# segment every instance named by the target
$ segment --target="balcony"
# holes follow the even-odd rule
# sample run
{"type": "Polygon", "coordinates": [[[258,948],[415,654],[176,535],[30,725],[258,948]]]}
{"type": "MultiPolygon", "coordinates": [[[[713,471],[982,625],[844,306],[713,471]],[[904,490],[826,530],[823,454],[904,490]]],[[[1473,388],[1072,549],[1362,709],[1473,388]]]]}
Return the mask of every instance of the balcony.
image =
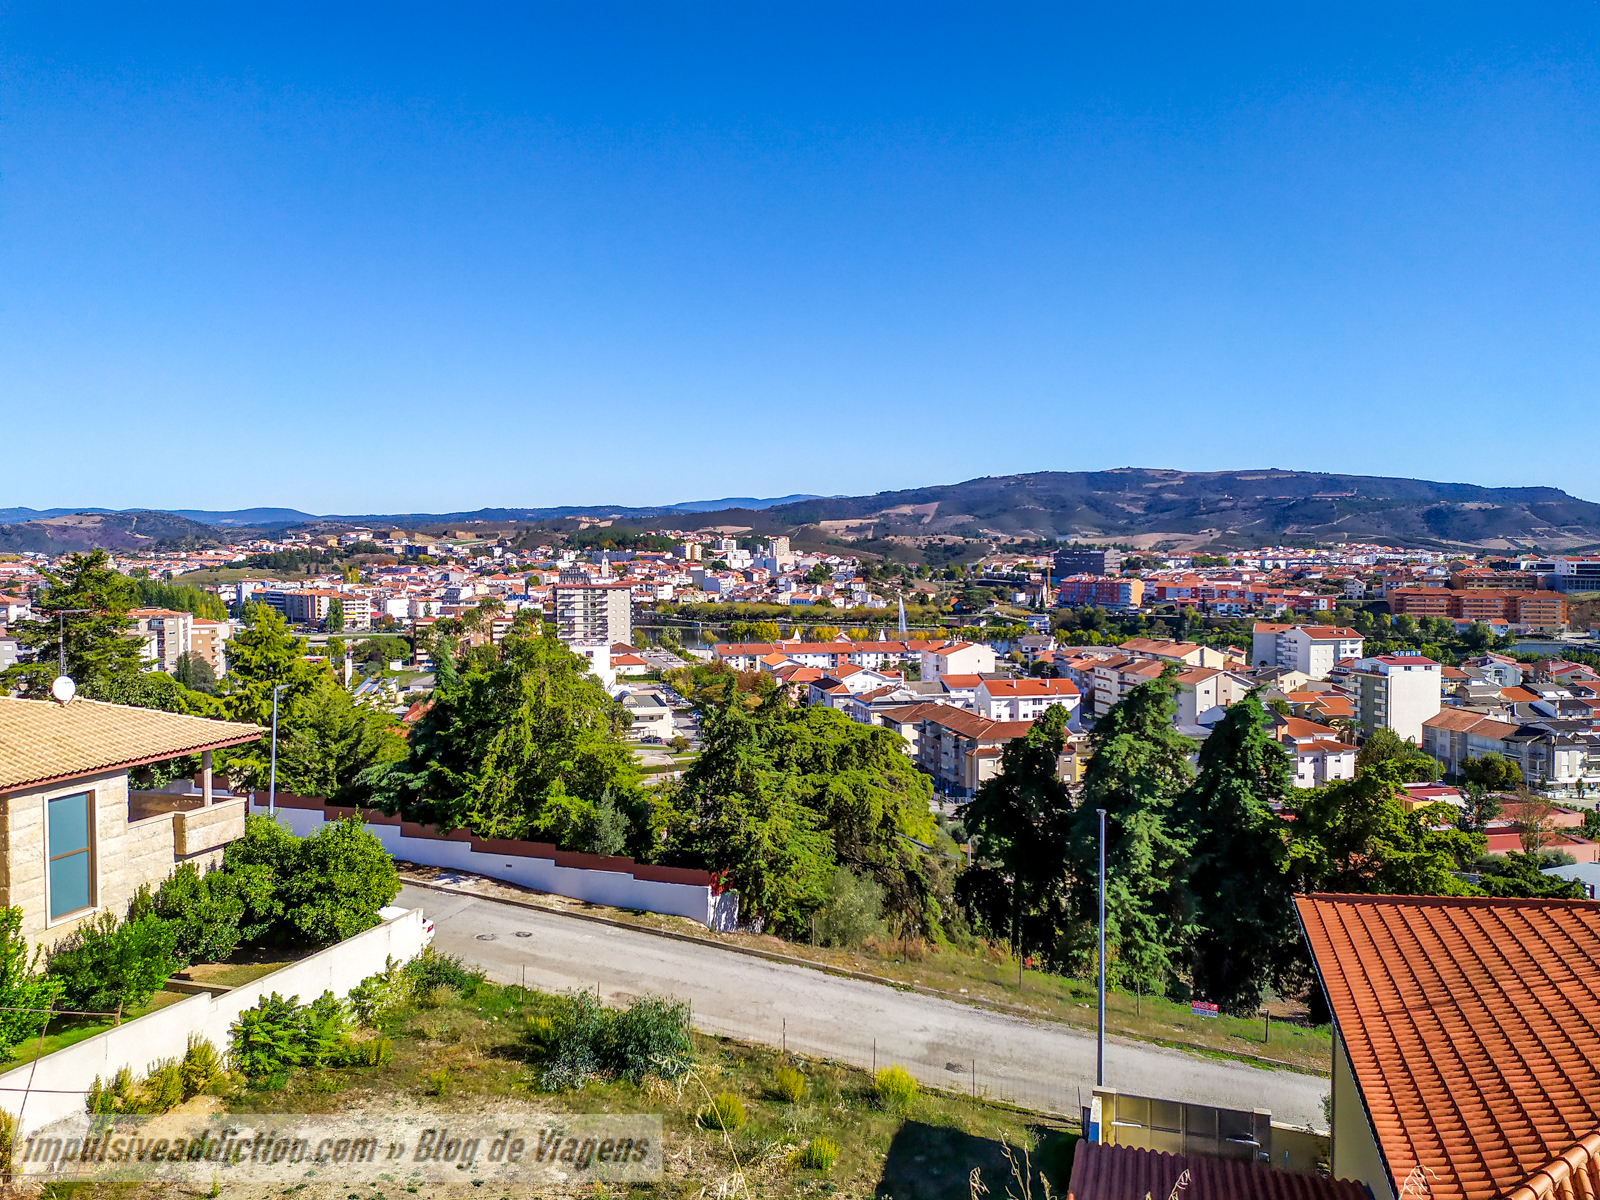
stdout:
{"type": "Polygon", "coordinates": [[[198,793],[147,792],[130,790],[128,794],[128,821],[130,826],[139,823],[159,823],[163,818],[170,821],[174,856],[181,859],[220,847],[243,836],[247,798],[220,791],[213,794],[213,803],[206,806],[204,796],[198,793]]]}

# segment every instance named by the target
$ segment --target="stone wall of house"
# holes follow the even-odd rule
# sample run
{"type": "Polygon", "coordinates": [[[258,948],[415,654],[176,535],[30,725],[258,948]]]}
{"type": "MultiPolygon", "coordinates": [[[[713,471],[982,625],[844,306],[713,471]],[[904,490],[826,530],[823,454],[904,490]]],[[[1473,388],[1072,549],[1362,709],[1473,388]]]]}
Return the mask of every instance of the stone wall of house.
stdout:
{"type": "Polygon", "coordinates": [[[223,844],[243,833],[244,802],[242,798],[196,814],[163,813],[129,822],[127,774],[113,772],[56,786],[10,793],[0,806],[0,906],[17,906],[23,913],[22,931],[28,941],[48,947],[94,917],[97,911],[108,909],[121,917],[141,884],[157,886],[171,874],[180,857],[176,852],[175,829],[177,820],[184,819],[188,843],[202,849],[180,860],[194,862],[203,869],[221,862],[223,844]],[[84,792],[94,794],[95,826],[93,852],[95,908],[55,922],[47,920],[45,821],[45,805],[50,799],[84,792]]]}

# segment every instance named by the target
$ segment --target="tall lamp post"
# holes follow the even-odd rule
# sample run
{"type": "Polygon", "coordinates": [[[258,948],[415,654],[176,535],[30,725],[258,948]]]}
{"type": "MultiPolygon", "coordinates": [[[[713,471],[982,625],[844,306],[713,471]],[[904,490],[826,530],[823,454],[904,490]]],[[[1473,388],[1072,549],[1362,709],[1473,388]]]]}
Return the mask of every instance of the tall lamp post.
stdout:
{"type": "Polygon", "coordinates": [[[1105,1003],[1106,990],[1105,943],[1106,915],[1106,867],[1105,863],[1106,827],[1106,809],[1097,809],[1099,820],[1099,897],[1098,960],[1098,1002],[1096,1087],[1104,1087],[1105,1003]]]}
{"type": "Polygon", "coordinates": [[[277,742],[279,693],[285,685],[280,684],[273,687],[273,707],[270,758],[269,791],[269,818],[275,820],[276,810],[275,802],[276,756],[277,742]]]}

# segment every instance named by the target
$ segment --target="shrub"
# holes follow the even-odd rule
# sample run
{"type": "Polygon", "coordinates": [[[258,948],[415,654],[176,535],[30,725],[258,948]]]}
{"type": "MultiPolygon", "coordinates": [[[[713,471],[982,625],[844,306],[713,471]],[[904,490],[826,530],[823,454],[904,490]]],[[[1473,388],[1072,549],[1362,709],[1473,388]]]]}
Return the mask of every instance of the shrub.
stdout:
{"type": "Polygon", "coordinates": [[[824,1136],[813,1137],[801,1151],[798,1157],[799,1166],[824,1172],[831,1170],[839,1154],[839,1148],[836,1142],[824,1136]]]}
{"type": "Polygon", "coordinates": [[[175,951],[177,932],[173,925],[150,913],[119,923],[114,914],[106,910],[56,944],[47,958],[46,974],[60,981],[64,1007],[80,1011],[99,1012],[136,1008],[146,1003],[180,964],[175,951]]]}
{"type": "Polygon", "coordinates": [[[150,1112],[165,1113],[176,1107],[186,1098],[182,1067],[176,1058],[168,1058],[151,1064],[144,1082],[144,1096],[150,1112]]]}
{"type": "Polygon", "coordinates": [[[746,1114],[741,1099],[732,1093],[725,1092],[716,1096],[699,1115],[699,1123],[706,1128],[728,1132],[736,1132],[746,1124],[746,1114]]]}
{"type": "Polygon", "coordinates": [[[412,977],[390,958],[384,972],[367,977],[350,992],[348,999],[356,1019],[361,1025],[372,1028],[390,1015],[406,1008],[414,998],[412,977]]]}
{"type": "Polygon", "coordinates": [[[850,947],[859,945],[880,930],[884,899],[883,889],[875,882],[844,867],[838,867],[829,882],[827,901],[815,918],[818,941],[827,946],[850,947]]]}
{"type": "Polygon", "coordinates": [[[326,991],[304,1010],[301,1017],[302,1059],[307,1066],[323,1067],[342,1061],[352,1020],[350,1007],[347,1003],[336,998],[331,991],[326,991]]]}
{"type": "Polygon", "coordinates": [[[449,1094],[452,1083],[451,1077],[447,1069],[441,1068],[428,1074],[428,1091],[430,1095],[442,1097],[449,1094]]]}
{"type": "Polygon", "coordinates": [[[773,1092],[779,1098],[791,1104],[797,1103],[804,1095],[806,1084],[805,1077],[798,1069],[783,1067],[776,1071],[773,1084],[773,1092]]]}
{"type": "Polygon", "coordinates": [[[918,1082],[900,1064],[892,1064],[878,1071],[875,1081],[875,1089],[880,1106],[887,1112],[898,1113],[904,1112],[915,1098],[919,1090],[918,1082]]]}
{"type": "Polygon", "coordinates": [[[9,1059],[19,1045],[39,1032],[47,1021],[46,1012],[60,999],[63,989],[62,981],[39,972],[42,949],[36,947],[31,950],[20,932],[22,912],[19,906],[0,909],[0,1062],[9,1059]]]}
{"type": "Polygon", "coordinates": [[[355,1063],[371,1067],[384,1066],[393,1062],[393,1041],[387,1037],[378,1037],[357,1044],[353,1047],[350,1057],[355,1063]]]}
{"type": "Polygon", "coordinates": [[[427,947],[402,969],[419,993],[425,993],[431,989],[442,987],[451,989],[465,998],[473,997],[486,978],[486,972],[478,968],[468,968],[459,956],[440,954],[431,947],[427,947]]]}
{"type": "Polygon", "coordinates": [[[324,827],[311,838],[300,839],[293,877],[277,881],[284,907],[284,917],[297,939],[313,945],[331,944],[379,924],[378,911],[392,901],[401,889],[396,866],[381,842],[354,817],[324,827]]]}
{"type": "Polygon", "coordinates": [[[603,1007],[595,994],[584,992],[561,998],[545,1022],[536,1018],[529,1023],[530,1042],[552,1053],[543,1073],[543,1084],[549,1091],[580,1087],[591,1078],[627,1078],[638,1083],[649,1075],[674,1080],[685,1074],[693,1063],[688,1004],[661,997],[642,995],[624,1012],[603,1007]]]}
{"type": "Polygon", "coordinates": [[[252,1083],[259,1083],[299,1065],[303,1057],[303,1018],[297,995],[286,1000],[274,991],[270,996],[261,998],[256,1007],[242,1011],[231,1028],[231,1054],[234,1067],[252,1083]]]}
{"type": "Polygon", "coordinates": [[[247,816],[245,836],[230,844],[224,854],[224,873],[235,878],[233,886],[242,903],[241,934],[243,940],[321,945],[334,943],[379,923],[378,910],[392,901],[399,891],[398,870],[378,839],[354,817],[326,826],[310,838],[299,838],[266,816],[247,816]]]}
{"type": "Polygon", "coordinates": [[[182,1066],[186,1096],[194,1096],[206,1091],[222,1074],[222,1063],[215,1046],[207,1039],[191,1033],[188,1039],[187,1047],[182,1066]]]}
{"type": "Polygon", "coordinates": [[[14,1160],[13,1155],[17,1129],[17,1117],[8,1111],[0,1108],[0,1179],[11,1179],[14,1172],[14,1160]]]}
{"type": "MultiPolygon", "coordinates": [[[[246,909],[243,880],[220,870],[201,872],[193,862],[180,865],[148,901],[149,911],[173,924],[176,932],[175,952],[183,964],[222,961],[230,956],[241,941],[241,925],[246,909]]],[[[141,903],[136,898],[130,917],[141,903]]]]}

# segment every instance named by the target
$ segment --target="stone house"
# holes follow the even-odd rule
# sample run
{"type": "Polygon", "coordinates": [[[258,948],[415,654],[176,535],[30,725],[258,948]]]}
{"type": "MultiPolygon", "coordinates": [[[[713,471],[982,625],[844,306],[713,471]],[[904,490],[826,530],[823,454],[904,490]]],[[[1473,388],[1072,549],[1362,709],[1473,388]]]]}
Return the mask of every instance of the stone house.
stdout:
{"type": "Polygon", "coordinates": [[[259,727],[75,698],[67,703],[0,697],[0,905],[21,908],[23,934],[32,943],[50,945],[105,908],[121,915],[141,884],[159,885],[180,863],[217,864],[227,843],[243,835],[247,800],[212,787],[211,758],[213,750],[254,742],[266,732],[259,727]],[[129,771],[139,767],[199,755],[201,772],[158,791],[130,790],[129,771]]]}

